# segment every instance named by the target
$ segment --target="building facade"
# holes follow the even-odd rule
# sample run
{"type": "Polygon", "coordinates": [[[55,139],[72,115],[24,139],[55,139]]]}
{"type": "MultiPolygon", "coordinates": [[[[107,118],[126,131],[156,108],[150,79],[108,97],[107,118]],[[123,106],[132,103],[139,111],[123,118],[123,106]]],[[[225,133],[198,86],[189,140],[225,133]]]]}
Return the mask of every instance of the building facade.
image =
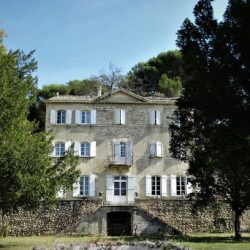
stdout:
{"type": "Polygon", "coordinates": [[[161,198],[184,197],[191,191],[191,187],[187,181],[186,171],[187,165],[172,158],[169,151],[169,136],[168,127],[171,121],[170,117],[175,108],[175,99],[158,97],[143,97],[123,89],[118,89],[111,92],[101,95],[99,90],[99,95],[95,97],[83,96],[56,96],[46,100],[46,130],[54,136],[54,146],[53,157],[57,158],[63,155],[69,146],[74,143],[75,154],[79,156],[80,162],[78,167],[81,173],[78,180],[70,190],[61,190],[58,194],[59,198],[102,197],[104,205],[133,205],[136,198],[161,198]]]}

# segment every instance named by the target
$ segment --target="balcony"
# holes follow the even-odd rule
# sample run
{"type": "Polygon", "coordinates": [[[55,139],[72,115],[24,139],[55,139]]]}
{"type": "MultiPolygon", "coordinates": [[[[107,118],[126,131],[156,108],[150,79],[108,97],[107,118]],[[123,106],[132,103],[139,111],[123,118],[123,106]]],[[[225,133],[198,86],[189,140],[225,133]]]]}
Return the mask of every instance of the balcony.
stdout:
{"type": "Polygon", "coordinates": [[[132,166],[133,162],[133,158],[132,155],[128,155],[125,157],[123,157],[119,155],[111,155],[113,156],[109,156],[109,166],[132,166]]]}

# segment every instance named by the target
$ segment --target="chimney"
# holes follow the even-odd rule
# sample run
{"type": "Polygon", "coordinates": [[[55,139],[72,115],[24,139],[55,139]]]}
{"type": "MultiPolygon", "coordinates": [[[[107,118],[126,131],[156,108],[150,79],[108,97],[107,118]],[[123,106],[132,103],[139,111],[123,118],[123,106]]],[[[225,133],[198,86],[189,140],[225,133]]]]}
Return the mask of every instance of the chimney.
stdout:
{"type": "Polygon", "coordinates": [[[56,96],[58,97],[59,96],[59,92],[56,92],[56,96]]]}
{"type": "Polygon", "coordinates": [[[101,96],[102,94],[102,87],[99,85],[97,88],[97,97],[101,96]]]}

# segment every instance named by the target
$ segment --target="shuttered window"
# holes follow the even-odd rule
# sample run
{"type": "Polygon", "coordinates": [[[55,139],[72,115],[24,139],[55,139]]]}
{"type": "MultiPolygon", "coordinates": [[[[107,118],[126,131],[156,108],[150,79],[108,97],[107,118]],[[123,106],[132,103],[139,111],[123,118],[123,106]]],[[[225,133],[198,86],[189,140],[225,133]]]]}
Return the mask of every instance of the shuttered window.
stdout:
{"type": "Polygon", "coordinates": [[[80,179],[80,196],[89,196],[89,176],[81,176],[80,179]]]}
{"type": "Polygon", "coordinates": [[[59,142],[55,144],[55,156],[60,157],[64,155],[65,153],[65,143],[59,142]]]}
{"type": "Polygon", "coordinates": [[[184,176],[177,176],[176,179],[176,195],[186,195],[186,177],[184,176]]]}
{"type": "Polygon", "coordinates": [[[160,195],[161,193],[161,180],[160,176],[153,176],[151,178],[153,179],[151,181],[152,185],[152,195],[160,195]]]}
{"type": "Polygon", "coordinates": [[[81,147],[80,156],[87,157],[91,156],[90,155],[90,143],[84,142],[85,143],[81,143],[81,147]]]}
{"type": "Polygon", "coordinates": [[[57,124],[65,124],[66,122],[66,111],[64,110],[60,110],[58,111],[57,112],[57,124]]]}
{"type": "Polygon", "coordinates": [[[81,116],[81,123],[84,124],[90,124],[90,119],[91,115],[90,117],[90,111],[82,111],[81,116]]]}
{"type": "Polygon", "coordinates": [[[162,146],[161,142],[154,142],[150,144],[150,156],[153,157],[162,157],[162,146]]]}

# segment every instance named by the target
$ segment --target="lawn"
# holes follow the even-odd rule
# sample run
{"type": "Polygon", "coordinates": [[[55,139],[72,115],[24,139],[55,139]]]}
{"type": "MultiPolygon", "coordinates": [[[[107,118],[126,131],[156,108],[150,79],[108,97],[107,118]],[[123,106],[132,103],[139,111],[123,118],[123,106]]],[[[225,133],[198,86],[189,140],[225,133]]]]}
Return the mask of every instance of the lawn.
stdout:
{"type": "MultiPolygon", "coordinates": [[[[94,237],[84,236],[80,237],[52,236],[33,236],[31,237],[12,237],[0,238],[0,250],[4,249],[8,250],[12,249],[19,250],[23,250],[32,249],[33,246],[44,246],[50,249],[54,248],[55,244],[60,243],[85,243],[102,241],[123,241],[125,245],[127,241],[128,242],[133,241],[138,241],[145,240],[146,238],[136,237],[94,237]]],[[[157,238],[157,240],[164,240],[166,242],[172,242],[178,245],[189,246],[194,250],[245,250],[250,249],[250,234],[243,234],[243,240],[240,242],[235,242],[232,238],[232,234],[194,234],[187,236],[165,236],[161,238],[157,238]]],[[[156,240],[155,238],[147,238],[149,240],[156,240]]]]}

